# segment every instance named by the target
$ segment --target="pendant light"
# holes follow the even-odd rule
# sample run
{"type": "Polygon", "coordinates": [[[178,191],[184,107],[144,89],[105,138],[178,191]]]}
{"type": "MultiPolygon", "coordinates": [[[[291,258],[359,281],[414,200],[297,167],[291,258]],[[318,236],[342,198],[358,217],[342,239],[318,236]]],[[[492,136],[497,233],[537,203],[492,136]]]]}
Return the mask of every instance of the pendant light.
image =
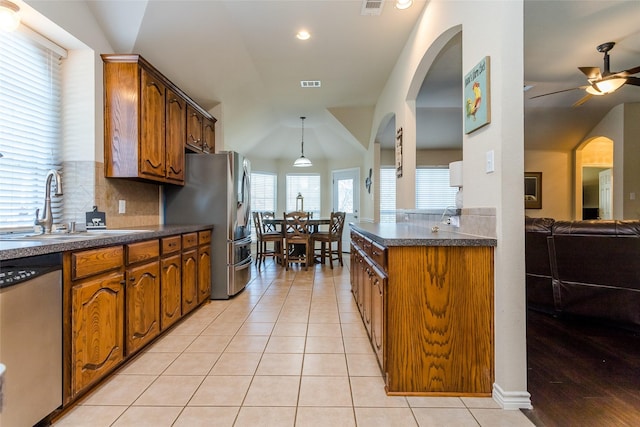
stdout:
{"type": "Polygon", "coordinates": [[[16,30],[20,24],[20,16],[19,12],[20,10],[19,6],[12,2],[8,0],[0,0],[0,30],[3,30],[9,32],[16,30]]]}
{"type": "Polygon", "coordinates": [[[302,121],[302,130],[301,151],[301,156],[297,159],[295,161],[293,165],[295,167],[308,167],[312,166],[312,162],[307,158],[304,155],[304,121],[307,117],[299,117],[302,121]]]}

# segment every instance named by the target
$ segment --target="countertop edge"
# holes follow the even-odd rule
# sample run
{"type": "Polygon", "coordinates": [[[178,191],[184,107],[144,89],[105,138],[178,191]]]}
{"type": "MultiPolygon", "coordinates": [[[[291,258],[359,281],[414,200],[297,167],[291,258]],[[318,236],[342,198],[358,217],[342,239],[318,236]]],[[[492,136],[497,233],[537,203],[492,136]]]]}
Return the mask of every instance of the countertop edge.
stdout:
{"type": "Polygon", "coordinates": [[[448,231],[443,231],[433,232],[426,227],[408,223],[349,223],[350,227],[376,242],[386,247],[419,246],[486,246],[493,247],[497,246],[497,239],[448,231]]]}
{"type": "MultiPolygon", "coordinates": [[[[108,235],[88,239],[67,241],[0,241],[0,261],[8,260],[46,254],[88,249],[129,243],[174,235],[213,229],[213,225],[149,225],[151,226],[129,227],[126,230],[133,230],[137,229],[145,231],[126,234],[108,235]]],[[[118,229],[111,229],[115,231],[118,229]]]]}

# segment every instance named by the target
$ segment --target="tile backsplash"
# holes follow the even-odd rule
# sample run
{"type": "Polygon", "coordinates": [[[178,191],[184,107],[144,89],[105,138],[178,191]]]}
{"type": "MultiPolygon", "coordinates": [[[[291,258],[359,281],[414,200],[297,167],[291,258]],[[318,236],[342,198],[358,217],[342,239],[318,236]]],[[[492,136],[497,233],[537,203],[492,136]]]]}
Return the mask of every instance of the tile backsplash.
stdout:
{"type": "Polygon", "coordinates": [[[157,184],[135,181],[127,179],[120,179],[104,178],[104,164],[90,161],[70,161],[63,164],[64,200],[64,222],[75,221],[80,224],[84,224],[85,214],[97,206],[99,211],[105,211],[107,228],[120,228],[160,224],[160,208],[159,203],[161,186],[157,184]],[[118,213],[119,200],[126,200],[126,213],[122,214],[118,213]]]}
{"type": "Polygon", "coordinates": [[[443,210],[396,210],[396,223],[406,222],[422,226],[428,229],[436,225],[442,230],[447,230],[472,235],[492,238],[496,238],[496,208],[463,208],[460,210],[448,209],[445,215],[443,215],[443,210]],[[442,223],[442,220],[453,215],[459,216],[460,222],[460,226],[456,227],[442,223]]]}

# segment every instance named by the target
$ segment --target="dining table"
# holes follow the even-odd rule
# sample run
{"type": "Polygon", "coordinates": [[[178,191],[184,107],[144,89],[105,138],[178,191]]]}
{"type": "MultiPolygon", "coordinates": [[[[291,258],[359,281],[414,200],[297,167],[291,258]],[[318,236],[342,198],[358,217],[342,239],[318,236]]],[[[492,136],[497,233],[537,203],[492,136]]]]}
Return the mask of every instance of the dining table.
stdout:
{"type": "MultiPolygon", "coordinates": [[[[318,232],[321,225],[328,225],[332,222],[330,218],[309,218],[308,221],[311,230],[311,234],[318,232]]],[[[275,226],[277,227],[275,231],[284,232],[283,226],[285,222],[285,218],[263,218],[262,221],[264,226],[275,226]]],[[[298,254],[304,251],[304,249],[300,249],[305,245],[294,245],[293,254],[298,254]]]]}

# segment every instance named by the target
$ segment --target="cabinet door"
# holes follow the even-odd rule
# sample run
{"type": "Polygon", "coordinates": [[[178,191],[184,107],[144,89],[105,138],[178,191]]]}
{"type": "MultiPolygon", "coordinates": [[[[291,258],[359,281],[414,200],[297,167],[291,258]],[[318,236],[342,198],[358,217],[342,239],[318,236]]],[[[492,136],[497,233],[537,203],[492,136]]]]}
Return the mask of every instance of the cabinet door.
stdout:
{"type": "Polygon", "coordinates": [[[186,143],[188,148],[194,149],[198,151],[202,151],[202,129],[203,121],[204,117],[194,108],[190,105],[187,105],[187,138],[186,143]]]}
{"type": "Polygon", "coordinates": [[[112,370],[124,358],[124,275],[118,272],[100,276],[82,283],[71,286],[71,305],[72,309],[71,324],[71,358],[72,362],[71,375],[71,384],[73,396],[99,380],[112,370]]]}
{"type": "Polygon", "coordinates": [[[184,150],[186,131],[186,101],[172,92],[171,90],[167,89],[166,110],[166,136],[165,140],[166,160],[166,176],[167,180],[179,184],[184,183],[184,167],[185,163],[184,156],[184,150]]]}
{"type": "Polygon", "coordinates": [[[179,253],[175,255],[161,260],[161,329],[164,330],[180,319],[182,311],[182,306],[181,283],[182,278],[181,273],[181,257],[179,253]]]}
{"type": "Polygon", "coordinates": [[[213,153],[215,150],[215,122],[208,118],[203,118],[202,143],[202,148],[203,152],[208,153],[213,153]]]}
{"type": "Polygon", "coordinates": [[[373,269],[368,260],[363,263],[363,284],[362,288],[363,292],[362,315],[363,320],[369,337],[371,337],[371,310],[372,288],[372,283],[373,269]]]}
{"type": "Polygon", "coordinates": [[[127,308],[127,325],[126,329],[127,355],[132,354],[158,335],[160,331],[160,289],[159,262],[155,261],[141,266],[131,268],[127,270],[126,304],[127,308]]]}
{"type": "Polygon", "coordinates": [[[378,361],[383,373],[385,368],[384,350],[385,330],[385,314],[384,307],[385,291],[387,283],[387,277],[376,268],[373,268],[371,278],[371,339],[378,361]]]}
{"type": "Polygon", "coordinates": [[[360,313],[363,315],[364,311],[364,289],[366,277],[365,268],[365,261],[363,256],[359,253],[356,267],[357,283],[358,290],[356,299],[360,313]]]}
{"type": "Polygon", "coordinates": [[[211,265],[210,246],[201,246],[198,250],[198,304],[205,300],[210,296],[211,282],[211,265]]]}
{"type": "Polygon", "coordinates": [[[197,280],[197,250],[196,248],[183,252],[182,257],[182,315],[186,314],[196,307],[198,302],[197,297],[198,297],[197,280]]]}
{"type": "Polygon", "coordinates": [[[140,148],[139,171],[141,176],[152,178],[165,178],[165,86],[160,80],[144,69],[141,69],[140,124],[140,148]]]}

